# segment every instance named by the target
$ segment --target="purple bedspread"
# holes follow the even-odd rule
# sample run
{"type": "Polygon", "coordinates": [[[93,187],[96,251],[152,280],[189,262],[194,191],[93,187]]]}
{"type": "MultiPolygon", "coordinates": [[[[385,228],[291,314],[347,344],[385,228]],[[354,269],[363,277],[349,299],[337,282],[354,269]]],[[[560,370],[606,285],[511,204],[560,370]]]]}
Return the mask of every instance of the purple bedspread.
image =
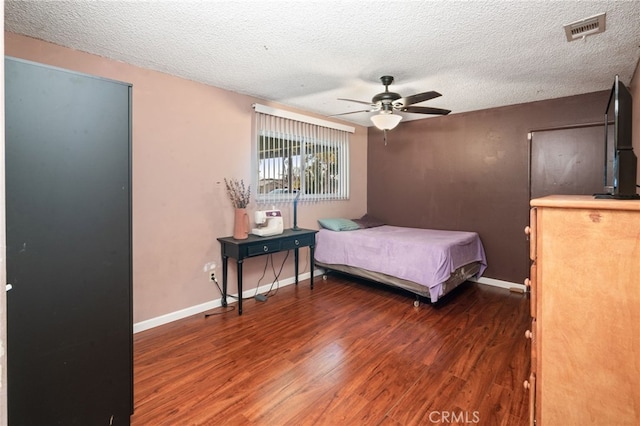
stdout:
{"type": "Polygon", "coordinates": [[[316,237],[315,260],[327,264],[342,264],[382,273],[418,283],[429,288],[432,302],[436,301],[442,294],[442,285],[457,268],[474,261],[479,261],[483,264],[476,277],[480,277],[486,268],[486,259],[483,246],[477,233],[473,232],[435,230],[400,227],[386,225],[372,228],[337,232],[321,228],[316,237]]]}

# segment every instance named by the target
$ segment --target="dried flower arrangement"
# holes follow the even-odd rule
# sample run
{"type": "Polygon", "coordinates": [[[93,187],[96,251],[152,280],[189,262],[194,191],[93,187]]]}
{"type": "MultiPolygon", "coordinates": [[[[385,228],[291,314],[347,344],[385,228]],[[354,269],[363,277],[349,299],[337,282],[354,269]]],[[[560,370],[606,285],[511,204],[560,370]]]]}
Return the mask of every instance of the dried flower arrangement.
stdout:
{"type": "Polygon", "coordinates": [[[227,193],[235,209],[236,208],[245,208],[248,206],[250,199],[250,184],[246,189],[242,179],[238,181],[237,179],[228,179],[224,178],[227,193]]]}

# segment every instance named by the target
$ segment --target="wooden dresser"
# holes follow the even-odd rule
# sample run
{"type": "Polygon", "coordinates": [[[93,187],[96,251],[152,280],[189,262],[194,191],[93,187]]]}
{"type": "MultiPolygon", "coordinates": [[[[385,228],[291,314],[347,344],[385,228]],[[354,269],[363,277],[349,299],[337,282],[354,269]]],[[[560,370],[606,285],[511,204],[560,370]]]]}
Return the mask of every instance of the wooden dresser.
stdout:
{"type": "Polygon", "coordinates": [[[531,341],[531,374],[524,384],[530,393],[530,423],[540,425],[640,425],[640,201],[597,200],[590,196],[549,196],[531,200],[530,226],[524,229],[530,240],[531,275],[524,283],[530,286],[532,326],[525,334],[531,341]]]}

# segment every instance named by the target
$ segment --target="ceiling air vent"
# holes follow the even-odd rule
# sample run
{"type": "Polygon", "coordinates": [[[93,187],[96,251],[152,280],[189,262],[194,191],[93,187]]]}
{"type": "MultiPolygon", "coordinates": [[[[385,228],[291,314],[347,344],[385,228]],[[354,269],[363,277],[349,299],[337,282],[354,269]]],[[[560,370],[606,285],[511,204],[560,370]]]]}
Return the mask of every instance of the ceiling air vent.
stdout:
{"type": "Polygon", "coordinates": [[[603,13],[571,23],[564,26],[566,36],[568,41],[573,41],[591,35],[604,32],[606,28],[606,13],[603,13]]]}

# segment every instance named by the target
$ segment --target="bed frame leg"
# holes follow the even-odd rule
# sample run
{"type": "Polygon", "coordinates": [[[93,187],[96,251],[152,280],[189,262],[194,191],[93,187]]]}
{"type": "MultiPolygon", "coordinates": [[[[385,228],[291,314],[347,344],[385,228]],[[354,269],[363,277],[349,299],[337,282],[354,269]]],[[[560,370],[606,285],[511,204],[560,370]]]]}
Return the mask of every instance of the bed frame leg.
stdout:
{"type": "Polygon", "coordinates": [[[420,306],[420,296],[418,295],[416,295],[416,299],[413,303],[414,307],[416,307],[416,308],[420,306]]]}

